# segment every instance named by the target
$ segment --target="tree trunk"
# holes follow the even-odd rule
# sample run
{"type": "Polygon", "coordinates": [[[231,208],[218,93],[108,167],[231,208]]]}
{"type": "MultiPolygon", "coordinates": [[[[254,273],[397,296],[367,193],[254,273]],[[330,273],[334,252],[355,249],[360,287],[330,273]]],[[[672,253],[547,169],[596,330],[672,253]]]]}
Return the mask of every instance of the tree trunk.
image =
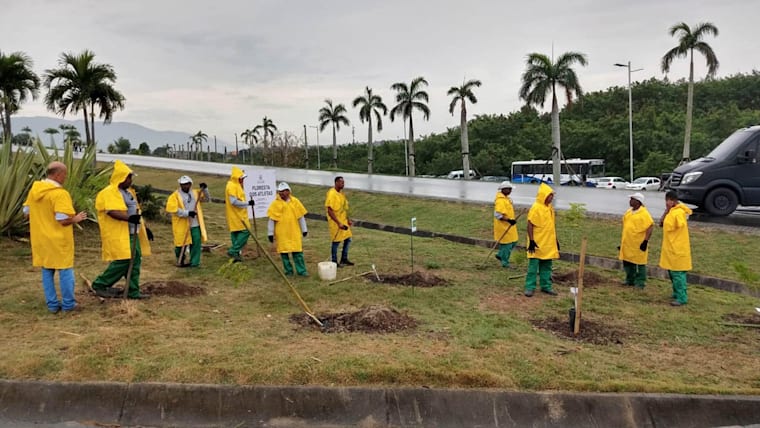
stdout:
{"type": "Polygon", "coordinates": [[[4,139],[11,143],[12,137],[10,107],[9,105],[5,105],[3,109],[3,117],[4,115],[3,124],[3,131],[4,139]]]}
{"type": "Polygon", "coordinates": [[[681,163],[689,162],[690,158],[690,141],[692,124],[693,104],[693,95],[694,87],[693,76],[694,72],[693,57],[693,49],[690,52],[690,69],[688,86],[687,101],[686,123],[685,128],[684,145],[681,163]]]}
{"type": "Polygon", "coordinates": [[[368,120],[368,174],[373,174],[373,160],[374,162],[373,154],[372,131],[372,120],[371,115],[372,111],[370,109],[368,120]]]}
{"type": "Polygon", "coordinates": [[[553,150],[552,151],[552,159],[553,165],[552,170],[553,172],[552,177],[553,183],[555,187],[560,185],[561,167],[560,163],[561,159],[560,129],[558,104],[556,94],[553,89],[553,94],[551,118],[551,130],[553,150]]]}
{"type": "Polygon", "coordinates": [[[461,106],[460,131],[461,139],[461,146],[463,166],[463,176],[464,180],[469,180],[470,178],[469,174],[470,168],[468,133],[467,125],[465,100],[464,97],[461,100],[462,105],[461,106]]]}
{"type": "Polygon", "coordinates": [[[91,121],[90,119],[91,134],[90,132],[92,143],[94,145],[96,144],[95,140],[94,111],[95,107],[93,102],[91,105],[90,115],[91,121]]]}
{"type": "Polygon", "coordinates": [[[332,168],[336,168],[337,170],[337,144],[336,127],[334,122],[332,127],[333,135],[333,149],[332,164],[332,168]]]}
{"type": "Polygon", "coordinates": [[[415,156],[414,149],[413,124],[412,115],[410,112],[409,119],[409,150],[408,154],[409,158],[409,176],[414,178],[415,174],[415,156]]]}

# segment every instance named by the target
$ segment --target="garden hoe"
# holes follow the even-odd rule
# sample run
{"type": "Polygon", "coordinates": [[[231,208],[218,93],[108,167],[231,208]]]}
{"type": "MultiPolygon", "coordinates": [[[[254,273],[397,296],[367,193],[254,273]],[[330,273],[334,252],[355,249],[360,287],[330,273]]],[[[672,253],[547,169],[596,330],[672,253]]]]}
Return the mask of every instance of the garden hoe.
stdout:
{"type": "MultiPolygon", "coordinates": [[[[499,239],[495,241],[491,249],[486,257],[485,261],[478,266],[479,268],[483,268],[487,265],[488,261],[501,240],[502,240],[511,229],[514,225],[510,224],[507,228],[502,234],[499,239]]],[[[524,211],[518,214],[515,218],[516,222],[524,213],[524,211]]]]}

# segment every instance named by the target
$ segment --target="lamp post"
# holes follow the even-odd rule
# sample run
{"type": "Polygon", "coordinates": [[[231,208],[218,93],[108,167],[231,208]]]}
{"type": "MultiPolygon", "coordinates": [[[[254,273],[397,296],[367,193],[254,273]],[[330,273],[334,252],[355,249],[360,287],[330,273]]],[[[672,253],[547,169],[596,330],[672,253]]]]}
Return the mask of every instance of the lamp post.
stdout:
{"type": "Polygon", "coordinates": [[[632,98],[631,77],[631,73],[634,72],[643,70],[642,68],[638,69],[632,70],[630,60],[627,64],[617,63],[614,64],[615,66],[627,68],[628,72],[628,78],[629,112],[629,154],[630,182],[634,182],[633,161],[633,145],[632,122],[632,98]]]}
{"type": "Polygon", "coordinates": [[[320,150],[319,135],[319,128],[320,127],[311,125],[310,128],[315,128],[317,137],[317,152],[318,170],[321,170],[320,150]]]}

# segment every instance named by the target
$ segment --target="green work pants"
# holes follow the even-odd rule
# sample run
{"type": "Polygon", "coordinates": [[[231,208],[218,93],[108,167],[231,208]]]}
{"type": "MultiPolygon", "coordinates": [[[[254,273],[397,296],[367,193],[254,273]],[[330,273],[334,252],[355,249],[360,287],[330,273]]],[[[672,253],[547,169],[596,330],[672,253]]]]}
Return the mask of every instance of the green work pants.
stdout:
{"type": "Polygon", "coordinates": [[[668,271],[672,284],[673,293],[672,298],[682,304],[688,303],[687,290],[686,271],[674,271],[670,270],[668,271]]]}
{"type": "MultiPolygon", "coordinates": [[[[292,252],[296,273],[300,276],[308,276],[303,255],[303,252],[292,252]]],[[[284,269],[286,275],[293,275],[293,267],[290,261],[289,257],[289,253],[282,253],[280,254],[284,269]]]]}
{"type": "Polygon", "coordinates": [[[625,285],[634,285],[637,287],[644,288],[646,284],[647,273],[647,269],[646,265],[638,265],[627,261],[623,261],[623,267],[626,275],[625,280],[625,285]]]}
{"type": "Polygon", "coordinates": [[[236,258],[240,258],[241,252],[243,248],[246,244],[250,235],[250,234],[246,229],[241,231],[236,231],[230,233],[232,245],[228,252],[227,252],[230,257],[236,258]]]}
{"type": "MultiPolygon", "coordinates": [[[[190,229],[190,233],[192,241],[189,247],[190,251],[190,266],[195,267],[200,266],[202,246],[202,241],[200,227],[198,226],[190,229]]],[[[175,247],[175,257],[178,258],[183,257],[180,261],[182,265],[187,263],[182,252],[183,247],[175,247]]]]}
{"type": "Polygon", "coordinates": [[[509,267],[510,261],[511,253],[518,241],[515,242],[503,244],[499,244],[499,249],[497,255],[497,257],[501,262],[502,267],[509,267]]]}
{"type": "MultiPolygon", "coordinates": [[[[96,290],[104,290],[112,286],[122,278],[126,278],[130,263],[129,259],[115,260],[110,263],[104,272],[97,277],[92,284],[92,288],[96,290]]],[[[140,295],[139,283],[141,262],[141,250],[139,240],[136,235],[130,235],[130,244],[134,249],[134,255],[128,293],[128,297],[134,298],[140,295]]]]}
{"type": "Polygon", "coordinates": [[[542,260],[534,258],[528,258],[528,269],[525,284],[525,291],[533,291],[536,287],[537,275],[540,279],[540,288],[547,291],[552,290],[552,281],[551,277],[552,273],[552,260],[542,260]]]}

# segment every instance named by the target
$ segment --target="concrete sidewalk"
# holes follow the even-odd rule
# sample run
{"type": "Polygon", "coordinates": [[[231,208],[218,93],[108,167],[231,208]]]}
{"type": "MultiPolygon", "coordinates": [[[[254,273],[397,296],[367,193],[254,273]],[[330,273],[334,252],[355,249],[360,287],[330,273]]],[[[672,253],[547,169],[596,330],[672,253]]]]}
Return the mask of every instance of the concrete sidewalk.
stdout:
{"type": "Polygon", "coordinates": [[[413,388],[347,388],[202,385],[186,384],[64,383],[7,381],[0,381],[0,425],[22,427],[40,424],[52,427],[110,426],[177,427],[433,427],[693,427],[742,426],[760,423],[760,396],[709,396],[662,394],[606,394],[553,392],[537,393],[474,389],[464,390],[413,388]]]}

